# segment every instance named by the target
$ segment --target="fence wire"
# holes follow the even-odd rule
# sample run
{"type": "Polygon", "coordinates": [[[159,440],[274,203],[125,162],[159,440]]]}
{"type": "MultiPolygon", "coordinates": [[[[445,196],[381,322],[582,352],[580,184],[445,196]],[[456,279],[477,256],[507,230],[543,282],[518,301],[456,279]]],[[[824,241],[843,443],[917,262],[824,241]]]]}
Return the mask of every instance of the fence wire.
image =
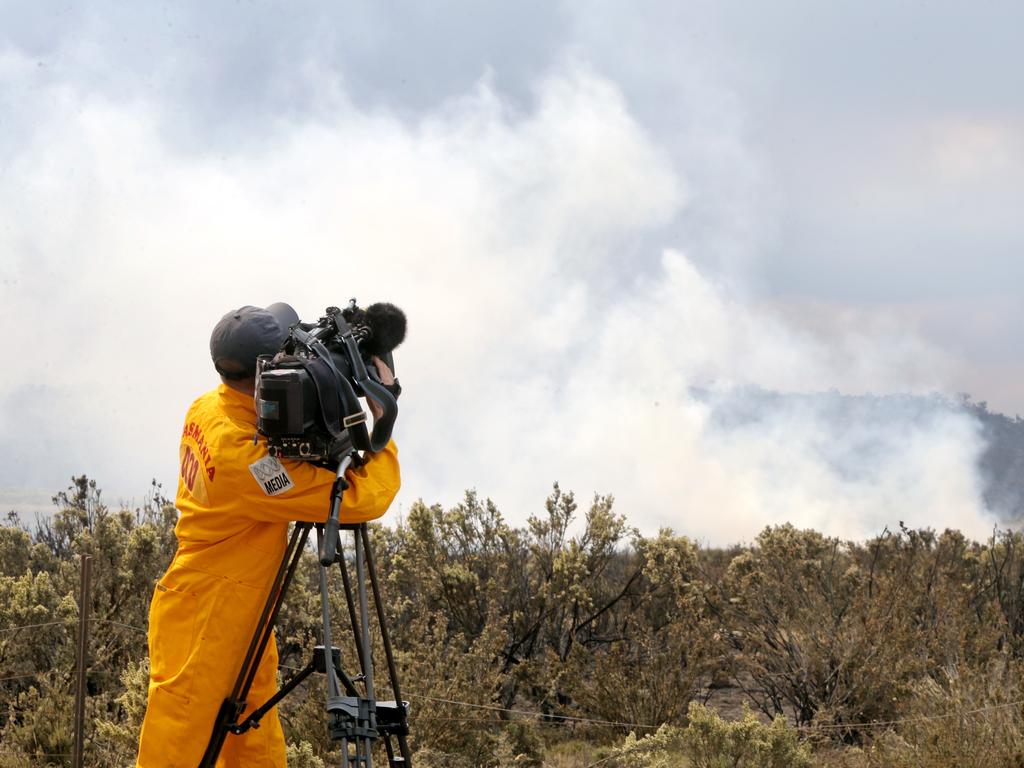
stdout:
{"type": "MultiPolygon", "coordinates": [[[[545,714],[533,711],[450,699],[422,694],[405,692],[410,698],[440,704],[517,716],[540,720],[537,724],[551,727],[581,725],[649,730],[656,730],[661,726],[654,724],[607,720],[578,716],[545,714]]],[[[829,723],[793,726],[797,730],[805,734],[878,729],[910,724],[979,716],[989,712],[1017,707],[1024,707],[1024,699],[965,710],[889,720],[845,723],[829,723]]],[[[441,721],[477,724],[483,727],[508,727],[510,722],[471,717],[461,718],[425,713],[414,717],[430,722],[441,721]]],[[[73,625],[79,623],[76,619],[43,622],[0,628],[0,635],[28,629],[35,629],[60,625],[73,625]]],[[[111,625],[145,634],[147,630],[142,627],[109,619],[90,618],[90,623],[111,625]]],[[[70,757],[65,754],[33,754],[0,749],[0,754],[15,754],[30,757],[70,757]]],[[[1,677],[0,683],[38,677],[44,673],[39,672],[1,677]]],[[[281,669],[300,671],[294,667],[279,665],[281,669]]],[[[606,758],[586,768],[602,764],[612,758],[606,758]]]]}

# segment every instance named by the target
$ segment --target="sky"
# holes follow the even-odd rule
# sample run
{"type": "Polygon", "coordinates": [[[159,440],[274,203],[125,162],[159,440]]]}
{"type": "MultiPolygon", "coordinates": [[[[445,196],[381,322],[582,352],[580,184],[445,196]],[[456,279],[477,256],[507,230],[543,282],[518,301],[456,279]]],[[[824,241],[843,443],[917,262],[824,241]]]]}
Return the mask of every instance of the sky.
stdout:
{"type": "Polygon", "coordinates": [[[986,536],[1000,512],[984,508],[975,462],[984,445],[977,422],[949,405],[962,392],[1008,415],[1023,414],[1024,224],[1024,58],[1017,40],[1024,8],[1013,2],[481,2],[120,3],[110,2],[0,2],[0,321],[13,345],[0,384],[0,504],[24,511],[38,510],[77,473],[96,478],[109,501],[140,499],[153,478],[173,489],[182,416],[191,400],[217,383],[208,355],[209,332],[222,314],[240,305],[288,301],[307,320],[351,298],[398,303],[409,316],[409,336],[395,359],[404,389],[397,435],[404,469],[398,516],[417,500],[451,506],[473,487],[517,525],[538,512],[555,481],[582,499],[612,493],[619,512],[646,534],[665,526],[711,544],[750,540],[766,525],[789,522],[855,539],[901,522],[986,536]],[[835,419],[835,397],[899,395],[858,420],[835,419]]]}

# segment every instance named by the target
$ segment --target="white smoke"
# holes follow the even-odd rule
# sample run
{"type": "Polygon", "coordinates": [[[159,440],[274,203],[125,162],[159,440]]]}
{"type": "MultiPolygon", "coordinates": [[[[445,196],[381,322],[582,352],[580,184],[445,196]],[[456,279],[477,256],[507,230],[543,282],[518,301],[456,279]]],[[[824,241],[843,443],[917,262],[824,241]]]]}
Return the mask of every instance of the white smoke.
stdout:
{"type": "Polygon", "coordinates": [[[17,348],[0,384],[2,486],[59,489],[71,473],[88,472],[116,496],[142,492],[151,476],[173,489],[179,422],[190,399],[216,383],[205,344],[219,315],[240,304],[288,300],[306,319],[353,296],[398,303],[410,315],[410,337],[396,358],[405,390],[398,433],[404,473],[403,507],[417,499],[454,503],[468,486],[492,497],[514,523],[537,511],[554,480],[582,494],[613,493],[630,522],[649,532],[662,524],[718,543],[750,538],[765,524],[788,521],[856,538],[899,520],[984,534],[989,528],[975,467],[981,440],[972,421],[937,402],[848,430],[837,430],[827,409],[811,403],[762,408],[758,418],[731,423],[716,416],[748,398],[749,386],[785,392],[929,392],[942,386],[949,361],[890,319],[837,324],[824,336],[797,328],[772,308],[753,305],[700,271],[668,241],[663,253],[635,252],[636,244],[684,213],[689,190],[672,157],[645,134],[614,84],[580,63],[567,63],[538,84],[531,109],[513,110],[484,78],[473,91],[416,120],[355,108],[328,72],[309,72],[323,96],[319,116],[254,128],[253,141],[214,153],[176,148],[163,134],[167,104],[135,100],[117,103],[61,83],[13,89],[34,78],[33,63],[9,53],[0,61],[0,89],[12,91],[24,136],[0,181],[3,325],[17,348]],[[868,448],[822,451],[846,439],[868,448]]]}

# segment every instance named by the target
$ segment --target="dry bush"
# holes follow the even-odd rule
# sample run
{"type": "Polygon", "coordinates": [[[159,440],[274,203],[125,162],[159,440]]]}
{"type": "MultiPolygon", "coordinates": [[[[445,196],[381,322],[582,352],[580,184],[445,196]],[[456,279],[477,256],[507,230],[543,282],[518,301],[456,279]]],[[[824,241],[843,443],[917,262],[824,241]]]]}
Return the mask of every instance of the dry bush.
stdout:
{"type": "MultiPolygon", "coordinates": [[[[580,653],[576,655],[575,683],[567,686],[579,711],[590,717],[608,721],[635,724],[679,723],[684,720],[687,706],[700,686],[702,672],[687,664],[687,634],[674,634],[670,628],[660,632],[616,643],[605,650],[591,654],[580,653]]],[[[622,732],[628,732],[631,727],[623,725],[622,732]]]]}
{"type": "MultiPolygon", "coordinates": [[[[141,509],[108,510],[95,483],[82,475],[53,499],[58,508],[52,516],[39,519],[33,531],[25,530],[13,516],[0,529],[0,628],[44,625],[0,634],[0,690],[0,740],[8,760],[19,754],[71,754],[73,742],[73,700],[80,555],[92,556],[90,651],[88,662],[84,756],[86,764],[97,766],[124,765],[133,762],[141,711],[126,682],[138,677],[139,661],[145,657],[148,606],[154,580],[163,572],[173,552],[175,512],[155,484],[141,509]]],[[[145,683],[143,672],[141,702],[144,707],[145,683]]]]}
{"type": "MultiPolygon", "coordinates": [[[[784,526],[765,530],[752,546],[705,552],[668,530],[646,539],[629,528],[608,497],[597,497],[584,509],[556,486],[541,512],[520,529],[506,523],[494,505],[471,492],[453,509],[415,504],[404,521],[371,529],[403,688],[412,703],[412,739],[422,766],[583,766],[607,758],[614,728],[543,728],[571,716],[674,726],[642,742],[652,765],[719,765],[714,760],[756,760],[740,748],[748,742],[774,743],[799,766],[806,750],[784,724],[766,725],[749,716],[731,724],[688,705],[708,682],[737,684],[764,713],[822,729],[815,763],[834,768],[1024,766],[1017,745],[1024,740],[1020,708],[1002,705],[1024,697],[1018,664],[1024,655],[1024,535],[1005,532],[980,545],[955,532],[898,530],[859,545],[784,526]],[[492,706],[536,713],[537,721],[495,711],[492,706]],[[870,723],[899,720],[889,731],[870,723]]],[[[46,625],[0,633],[0,768],[46,764],[26,753],[69,752],[78,554],[95,557],[86,761],[99,768],[130,763],[145,701],[145,634],[131,627],[144,628],[152,584],[174,552],[174,509],[155,491],[143,510],[107,510],[94,483],[82,476],[56,498],[59,509],[28,531],[12,516],[0,529],[0,628],[46,625]]],[[[324,725],[322,679],[314,678],[280,706],[293,762],[311,768],[337,757],[324,725]]],[[[283,665],[302,668],[318,638],[320,621],[315,562],[308,551],[293,588],[277,625],[283,665]]],[[[340,606],[339,574],[332,572],[335,608],[340,606]]],[[[373,638],[381,678],[380,637],[373,638]]]]}
{"type": "Polygon", "coordinates": [[[1019,768],[1024,765],[1024,711],[1020,702],[1024,701],[1024,680],[1020,663],[999,660],[983,668],[954,667],[935,677],[925,678],[912,687],[912,696],[905,710],[905,720],[891,732],[879,736],[868,752],[867,764],[873,768],[946,768],[953,766],[960,768],[1019,768]]]}
{"type": "Polygon", "coordinates": [[[737,722],[724,720],[711,710],[695,702],[689,706],[689,722],[685,728],[663,726],[655,733],[638,739],[632,733],[616,751],[613,765],[634,768],[677,768],[684,765],[694,768],[811,768],[812,764],[809,746],[801,742],[796,731],[779,716],[767,725],[747,710],[737,722]]]}
{"type": "Polygon", "coordinates": [[[308,741],[302,741],[298,744],[289,743],[286,750],[286,757],[288,768],[325,768],[325,763],[315,752],[313,747],[308,741]]]}
{"type": "MultiPolygon", "coordinates": [[[[884,534],[865,546],[852,545],[814,532],[783,526],[764,530],[751,550],[734,558],[709,602],[719,621],[719,633],[731,650],[734,678],[765,713],[790,715],[798,724],[849,724],[898,718],[915,681],[965,657],[983,661],[996,650],[998,639],[995,614],[985,591],[983,554],[979,545],[967,543],[960,533],[901,530],[897,535],[884,534]]],[[[854,728],[833,731],[854,742],[863,735],[854,728]]]]}
{"type": "Polygon", "coordinates": [[[613,640],[577,646],[567,670],[566,688],[581,714],[615,722],[658,725],[684,723],[689,705],[713,667],[713,627],[707,620],[704,610],[704,586],[695,582],[697,571],[697,548],[687,539],[663,530],[657,537],[637,539],[635,545],[642,564],[631,598],[619,606],[619,621],[622,629],[613,640]]]}
{"type": "Polygon", "coordinates": [[[502,725],[497,713],[491,710],[468,708],[447,701],[463,702],[484,707],[494,706],[495,691],[499,688],[497,654],[502,638],[498,628],[489,627],[478,637],[471,640],[460,636],[448,637],[443,617],[424,616],[416,621],[420,642],[402,651],[398,659],[403,676],[403,688],[408,691],[412,704],[410,717],[411,743],[416,750],[428,746],[437,753],[466,756],[480,766],[494,765],[498,742],[496,725],[502,725]]]}

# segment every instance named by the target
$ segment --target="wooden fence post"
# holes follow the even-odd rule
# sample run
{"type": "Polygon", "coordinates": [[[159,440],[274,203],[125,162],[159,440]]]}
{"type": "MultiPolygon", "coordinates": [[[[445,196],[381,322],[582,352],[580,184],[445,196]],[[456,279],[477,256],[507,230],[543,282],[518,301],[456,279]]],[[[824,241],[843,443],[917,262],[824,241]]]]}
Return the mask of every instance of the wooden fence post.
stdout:
{"type": "Polygon", "coordinates": [[[82,768],[83,764],[84,730],[88,644],[88,628],[90,599],[91,555],[81,555],[81,572],[78,641],[76,665],[75,738],[73,761],[74,768],[82,768]]]}

